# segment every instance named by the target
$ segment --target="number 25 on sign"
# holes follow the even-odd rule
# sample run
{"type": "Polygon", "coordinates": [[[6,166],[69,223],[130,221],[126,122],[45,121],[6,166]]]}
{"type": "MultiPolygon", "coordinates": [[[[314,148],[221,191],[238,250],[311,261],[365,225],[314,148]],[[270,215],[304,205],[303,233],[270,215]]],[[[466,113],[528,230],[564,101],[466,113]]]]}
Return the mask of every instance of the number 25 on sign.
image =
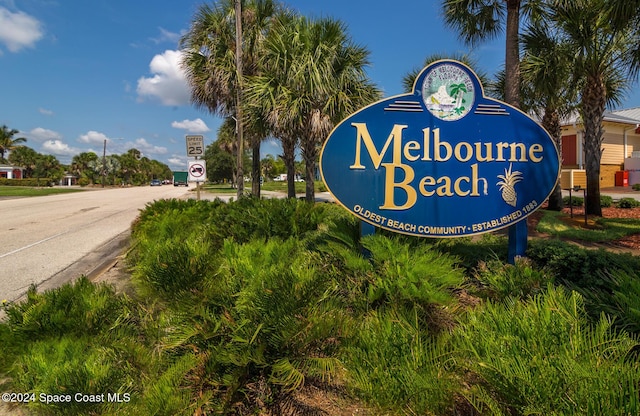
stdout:
{"type": "Polygon", "coordinates": [[[186,135],[187,156],[196,157],[204,155],[204,139],[202,135],[186,135]]]}

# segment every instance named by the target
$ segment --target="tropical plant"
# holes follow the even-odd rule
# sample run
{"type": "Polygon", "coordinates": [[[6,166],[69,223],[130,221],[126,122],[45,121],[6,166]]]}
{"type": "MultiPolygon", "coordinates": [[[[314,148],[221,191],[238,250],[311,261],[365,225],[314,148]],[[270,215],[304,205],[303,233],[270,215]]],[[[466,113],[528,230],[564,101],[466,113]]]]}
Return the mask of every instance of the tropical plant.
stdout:
{"type": "Polygon", "coordinates": [[[285,163],[289,180],[289,196],[293,198],[294,156],[295,147],[299,139],[306,170],[306,201],[313,201],[315,197],[313,182],[320,145],[334,126],[345,117],[359,108],[377,99],[380,93],[366,77],[364,70],[368,62],[368,50],[353,44],[347,35],[344,23],[328,18],[312,19],[292,14],[281,14],[273,23],[265,43],[262,58],[262,71],[260,75],[247,78],[247,102],[256,114],[265,116],[275,137],[281,138],[285,163]]]}
{"type": "Polygon", "coordinates": [[[24,168],[24,177],[29,178],[33,177],[34,171],[40,154],[31,148],[26,146],[19,146],[10,153],[8,158],[10,163],[20,166],[24,168]]]}
{"type": "Polygon", "coordinates": [[[21,137],[15,139],[12,137],[20,132],[15,129],[10,129],[5,125],[0,126],[0,161],[5,162],[5,153],[8,151],[12,151],[22,143],[26,142],[28,139],[21,137]]]}
{"type": "Polygon", "coordinates": [[[507,103],[519,107],[520,99],[520,55],[519,44],[521,9],[529,3],[525,0],[509,0],[505,1],[485,0],[443,0],[442,5],[444,16],[445,24],[457,30],[464,42],[473,46],[479,42],[496,37],[505,28],[505,85],[504,96],[507,103]]]}
{"type": "MultiPolygon", "coordinates": [[[[240,81],[237,76],[236,47],[235,0],[221,0],[213,5],[202,5],[193,19],[190,30],[181,40],[183,55],[182,65],[186,72],[191,91],[191,100],[196,106],[205,108],[211,112],[226,117],[234,117],[239,113],[238,106],[242,104],[237,101],[240,81]]],[[[251,76],[260,72],[259,60],[261,53],[261,45],[269,29],[270,21],[278,12],[280,5],[272,0],[251,0],[242,4],[242,32],[243,40],[242,67],[244,76],[251,76]]],[[[259,164],[260,160],[260,143],[269,134],[258,118],[241,118],[240,123],[251,138],[253,158],[253,176],[254,184],[252,188],[255,196],[259,196],[260,174],[259,164]]],[[[242,196],[244,179],[242,157],[238,156],[237,172],[238,196],[242,196]]],[[[245,143],[239,143],[238,149],[242,149],[245,143]]]]}
{"type": "Polygon", "coordinates": [[[71,168],[71,172],[76,175],[80,177],[84,176],[91,180],[92,183],[95,183],[96,176],[95,174],[96,172],[90,166],[92,162],[96,162],[98,159],[98,155],[93,152],[83,152],[72,157],[71,168]]]}
{"type": "MultiPolygon", "coordinates": [[[[577,92],[576,83],[572,76],[572,68],[570,60],[571,50],[568,44],[562,40],[561,35],[556,28],[547,24],[546,15],[542,9],[530,19],[526,29],[522,36],[523,56],[521,65],[523,88],[526,92],[521,103],[524,110],[536,115],[552,138],[561,156],[562,152],[562,141],[561,120],[574,111],[577,104],[577,92]]],[[[549,209],[559,211],[563,208],[563,203],[561,187],[559,179],[549,199],[549,209]]]]}
{"type": "Polygon", "coordinates": [[[574,70],[574,77],[580,81],[580,114],[585,127],[584,140],[585,162],[587,181],[586,214],[602,216],[600,201],[600,165],[602,153],[604,111],[606,106],[618,103],[621,97],[620,93],[626,89],[637,75],[640,61],[637,44],[638,34],[638,27],[630,23],[638,19],[638,10],[625,16],[619,14],[624,2],[603,0],[579,0],[570,2],[551,2],[550,22],[559,28],[568,47],[573,53],[572,63],[574,70]]]}
{"type": "Polygon", "coordinates": [[[613,330],[611,321],[603,315],[594,326],[588,323],[582,299],[577,293],[549,287],[547,291],[526,302],[489,303],[469,313],[465,320],[456,328],[453,342],[457,364],[475,384],[464,394],[479,413],[497,415],[524,414],[566,415],[637,414],[640,410],[640,392],[637,380],[640,373],[640,367],[636,360],[629,360],[630,355],[640,344],[626,334],[613,330]]]}

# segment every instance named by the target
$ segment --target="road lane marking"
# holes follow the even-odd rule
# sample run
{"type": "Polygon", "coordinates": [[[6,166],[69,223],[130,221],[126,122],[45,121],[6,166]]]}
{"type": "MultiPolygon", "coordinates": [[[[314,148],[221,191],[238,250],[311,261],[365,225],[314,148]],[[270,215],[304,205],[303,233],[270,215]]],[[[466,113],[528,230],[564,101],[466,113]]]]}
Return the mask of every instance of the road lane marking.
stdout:
{"type": "Polygon", "coordinates": [[[70,231],[66,231],[46,238],[23,247],[17,249],[0,255],[0,258],[3,258],[19,252],[30,248],[40,244],[68,233],[70,231]]]}

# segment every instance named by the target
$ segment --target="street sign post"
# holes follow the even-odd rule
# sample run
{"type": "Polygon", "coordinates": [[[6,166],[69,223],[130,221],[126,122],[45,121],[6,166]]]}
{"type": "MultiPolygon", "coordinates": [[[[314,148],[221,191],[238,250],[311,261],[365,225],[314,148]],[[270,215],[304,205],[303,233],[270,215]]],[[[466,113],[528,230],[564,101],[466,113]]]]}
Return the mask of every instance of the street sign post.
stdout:
{"type": "Polygon", "coordinates": [[[204,137],[201,135],[187,135],[186,138],[187,156],[194,157],[199,157],[204,156],[204,137]]]}

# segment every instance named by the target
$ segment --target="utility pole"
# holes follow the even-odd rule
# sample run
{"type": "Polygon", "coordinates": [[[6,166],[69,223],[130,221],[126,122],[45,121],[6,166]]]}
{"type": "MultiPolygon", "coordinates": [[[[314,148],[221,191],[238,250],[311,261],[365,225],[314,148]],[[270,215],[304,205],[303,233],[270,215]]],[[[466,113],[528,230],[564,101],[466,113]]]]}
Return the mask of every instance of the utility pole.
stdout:
{"type": "Polygon", "coordinates": [[[106,165],[106,149],[107,139],[104,139],[103,153],[102,162],[102,188],[106,187],[105,186],[106,165]]]}
{"type": "Polygon", "coordinates": [[[236,114],[237,146],[237,198],[239,199],[243,196],[244,184],[243,155],[244,151],[243,141],[242,108],[241,109],[243,84],[242,79],[243,75],[242,56],[242,43],[243,39],[242,32],[242,9],[241,0],[235,0],[235,6],[236,46],[236,76],[237,80],[236,91],[236,114]]]}

